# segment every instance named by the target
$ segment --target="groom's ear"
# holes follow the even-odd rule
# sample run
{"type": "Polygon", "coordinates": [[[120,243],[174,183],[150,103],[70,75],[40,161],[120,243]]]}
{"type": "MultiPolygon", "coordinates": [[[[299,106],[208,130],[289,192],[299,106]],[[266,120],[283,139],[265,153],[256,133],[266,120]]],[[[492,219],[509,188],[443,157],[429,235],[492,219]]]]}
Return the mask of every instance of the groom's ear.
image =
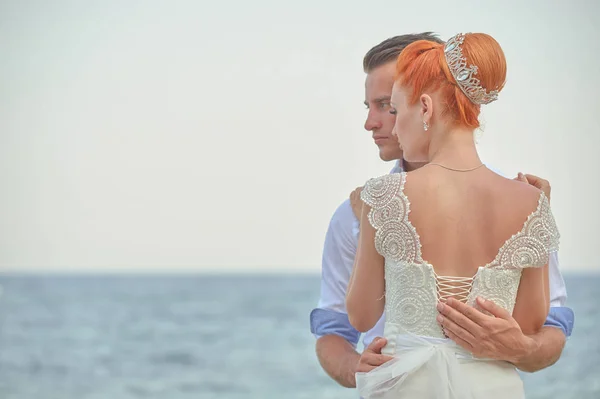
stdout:
{"type": "Polygon", "coordinates": [[[422,117],[423,122],[425,122],[429,123],[433,115],[433,102],[430,96],[426,94],[422,94],[419,99],[420,112],[422,117]]]}

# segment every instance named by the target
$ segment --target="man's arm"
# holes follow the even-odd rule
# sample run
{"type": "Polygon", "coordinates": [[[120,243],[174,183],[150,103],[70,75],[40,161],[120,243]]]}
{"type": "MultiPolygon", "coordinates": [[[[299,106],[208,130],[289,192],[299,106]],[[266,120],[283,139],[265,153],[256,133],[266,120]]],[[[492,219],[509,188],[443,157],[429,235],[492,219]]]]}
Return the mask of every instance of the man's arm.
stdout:
{"type": "Polygon", "coordinates": [[[545,326],[538,333],[530,336],[525,336],[526,343],[524,352],[512,362],[518,369],[527,372],[535,372],[550,366],[557,362],[561,355],[566,341],[566,338],[561,329],[545,326]]]}
{"type": "Polygon", "coordinates": [[[355,380],[354,376],[360,357],[355,348],[360,336],[359,332],[351,326],[346,313],[345,300],[346,292],[354,261],[358,231],[354,231],[357,222],[348,199],[338,207],[331,220],[326,235],[322,260],[321,296],[317,308],[312,311],[310,319],[312,333],[317,337],[316,348],[317,356],[322,367],[329,376],[344,387],[355,387],[355,380]]]}
{"type": "Polygon", "coordinates": [[[490,301],[477,298],[478,305],[484,310],[488,311],[492,316],[487,315],[474,308],[454,299],[449,299],[446,304],[438,305],[439,314],[438,319],[447,335],[461,346],[479,357],[508,361],[523,371],[534,372],[554,364],[560,357],[566,339],[562,329],[545,325],[537,334],[529,336],[523,334],[516,320],[504,309],[490,301]]]}
{"type": "Polygon", "coordinates": [[[331,334],[323,336],[317,339],[316,346],[316,350],[317,356],[322,367],[330,377],[343,386],[349,388],[353,388],[356,386],[355,377],[356,368],[361,356],[355,349],[353,345],[340,336],[331,334]]]}
{"type": "Polygon", "coordinates": [[[349,343],[339,336],[333,335],[327,335],[317,339],[317,355],[322,366],[327,373],[342,386],[350,388],[356,388],[355,372],[368,372],[377,367],[392,359],[392,357],[381,353],[382,349],[386,346],[387,342],[385,338],[377,337],[364,349],[363,353],[359,355],[349,343]]]}

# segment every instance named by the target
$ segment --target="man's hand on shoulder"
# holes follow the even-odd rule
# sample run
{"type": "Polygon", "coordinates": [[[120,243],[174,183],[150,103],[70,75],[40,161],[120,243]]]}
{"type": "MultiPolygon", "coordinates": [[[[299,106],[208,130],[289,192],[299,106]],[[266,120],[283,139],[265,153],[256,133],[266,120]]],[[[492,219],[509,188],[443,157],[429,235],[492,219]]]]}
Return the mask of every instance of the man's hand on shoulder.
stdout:
{"type": "Polygon", "coordinates": [[[361,216],[363,203],[360,197],[363,187],[361,186],[352,191],[349,198],[350,199],[350,203],[354,214],[360,222],[361,216]]]}
{"type": "Polygon", "coordinates": [[[519,173],[517,177],[514,179],[531,185],[543,191],[547,198],[550,200],[551,190],[551,186],[549,181],[537,176],[530,174],[525,174],[519,173]]]}

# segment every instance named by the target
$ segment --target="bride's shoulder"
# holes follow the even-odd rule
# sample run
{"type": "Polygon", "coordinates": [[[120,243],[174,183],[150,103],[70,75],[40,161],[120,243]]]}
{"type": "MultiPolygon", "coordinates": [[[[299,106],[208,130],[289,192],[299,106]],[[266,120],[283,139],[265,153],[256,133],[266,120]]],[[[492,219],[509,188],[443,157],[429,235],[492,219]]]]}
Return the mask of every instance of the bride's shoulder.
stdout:
{"type": "Polygon", "coordinates": [[[528,214],[539,209],[545,205],[547,201],[544,203],[545,196],[541,190],[527,183],[515,180],[500,177],[501,181],[498,188],[505,198],[506,202],[510,203],[510,207],[518,214],[528,214]]]}
{"type": "Polygon", "coordinates": [[[509,191],[512,196],[525,200],[528,199],[538,199],[542,193],[542,191],[536,187],[527,183],[512,179],[501,177],[504,183],[506,191],[509,191]]]}

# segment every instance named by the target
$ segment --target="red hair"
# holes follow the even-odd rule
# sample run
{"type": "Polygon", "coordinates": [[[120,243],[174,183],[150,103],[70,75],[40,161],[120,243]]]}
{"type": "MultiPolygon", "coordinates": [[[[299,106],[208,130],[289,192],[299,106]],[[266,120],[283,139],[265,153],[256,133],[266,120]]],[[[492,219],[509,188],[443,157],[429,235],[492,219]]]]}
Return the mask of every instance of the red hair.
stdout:
{"type": "MultiPolygon", "coordinates": [[[[480,105],[475,104],[468,99],[457,84],[448,67],[444,53],[444,45],[426,40],[419,40],[407,46],[398,57],[396,67],[396,80],[404,87],[409,88],[413,93],[409,100],[412,105],[417,102],[422,94],[427,91],[438,91],[444,103],[445,108],[441,115],[449,115],[456,125],[475,129],[480,126],[478,118],[480,111],[480,105]]],[[[482,85],[488,92],[502,89],[506,78],[506,61],[500,45],[490,35],[479,33],[466,34],[461,48],[463,56],[467,58],[467,65],[476,65],[478,69],[477,77],[482,85]]]]}

